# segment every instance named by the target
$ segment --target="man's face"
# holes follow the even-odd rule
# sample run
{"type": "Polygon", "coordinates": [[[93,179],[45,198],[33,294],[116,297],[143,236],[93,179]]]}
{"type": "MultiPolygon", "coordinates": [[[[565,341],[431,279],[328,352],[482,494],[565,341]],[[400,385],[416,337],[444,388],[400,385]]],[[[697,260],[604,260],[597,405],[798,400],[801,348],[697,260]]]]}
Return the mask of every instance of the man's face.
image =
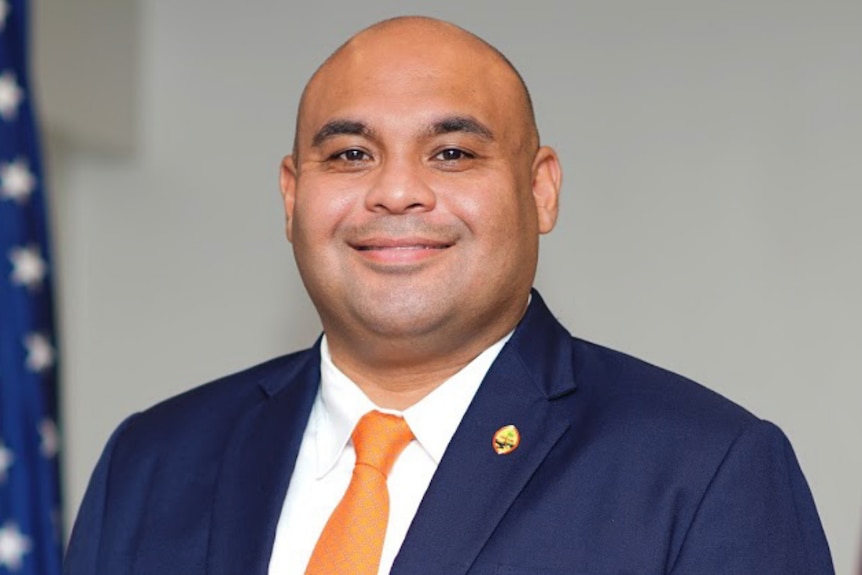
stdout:
{"type": "Polygon", "coordinates": [[[282,172],[288,235],[304,282],[330,338],[371,336],[398,339],[434,335],[469,339],[472,332],[490,328],[507,314],[522,313],[535,272],[539,234],[549,231],[555,220],[559,170],[552,150],[538,149],[526,115],[526,102],[513,73],[487,50],[460,39],[426,38],[414,32],[359,39],[325,65],[306,90],[300,115],[295,156],[286,158],[282,172]]]}

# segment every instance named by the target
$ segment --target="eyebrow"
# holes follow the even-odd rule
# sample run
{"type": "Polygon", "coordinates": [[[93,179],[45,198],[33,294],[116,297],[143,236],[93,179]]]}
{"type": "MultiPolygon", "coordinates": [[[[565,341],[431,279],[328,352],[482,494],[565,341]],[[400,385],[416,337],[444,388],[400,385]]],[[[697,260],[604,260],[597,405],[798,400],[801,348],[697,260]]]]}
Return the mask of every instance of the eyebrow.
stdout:
{"type": "MultiPolygon", "coordinates": [[[[467,116],[449,116],[433,122],[425,132],[429,137],[461,132],[476,135],[485,140],[494,141],[494,134],[489,128],[474,118],[467,116]]],[[[312,140],[312,147],[318,147],[331,138],[343,135],[356,135],[366,137],[372,137],[374,133],[372,129],[364,123],[360,121],[344,119],[334,119],[323,125],[315,134],[312,140]]]]}
{"type": "Polygon", "coordinates": [[[358,135],[368,137],[372,135],[372,131],[367,125],[362,122],[342,119],[335,119],[324,124],[315,134],[312,141],[312,147],[319,147],[328,139],[341,135],[358,135]]]}
{"type": "Polygon", "coordinates": [[[489,128],[474,118],[467,116],[451,116],[435,121],[429,128],[428,133],[433,136],[446,134],[460,132],[476,135],[485,140],[494,141],[494,134],[489,128]]]}

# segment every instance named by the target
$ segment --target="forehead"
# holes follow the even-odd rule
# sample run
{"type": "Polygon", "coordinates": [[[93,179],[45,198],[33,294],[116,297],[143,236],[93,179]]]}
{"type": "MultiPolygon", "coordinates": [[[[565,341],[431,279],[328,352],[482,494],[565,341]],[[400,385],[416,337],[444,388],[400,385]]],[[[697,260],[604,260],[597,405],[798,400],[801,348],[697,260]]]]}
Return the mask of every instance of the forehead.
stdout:
{"type": "Polygon", "coordinates": [[[475,39],[446,35],[400,33],[356,39],[334,55],[315,75],[306,90],[298,120],[300,146],[309,145],[312,134],[334,118],[356,119],[382,130],[390,126],[419,128],[445,116],[463,116],[475,118],[503,137],[517,137],[516,131],[524,122],[524,99],[516,76],[495,52],[475,39]]]}

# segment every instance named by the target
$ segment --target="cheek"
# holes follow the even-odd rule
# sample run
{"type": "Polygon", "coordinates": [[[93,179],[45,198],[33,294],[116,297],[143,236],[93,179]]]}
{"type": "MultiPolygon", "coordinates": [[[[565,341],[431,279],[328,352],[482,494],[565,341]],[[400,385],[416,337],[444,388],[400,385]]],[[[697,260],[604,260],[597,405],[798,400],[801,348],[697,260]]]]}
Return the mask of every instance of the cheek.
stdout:
{"type": "Polygon", "coordinates": [[[530,216],[529,207],[523,198],[523,192],[517,188],[512,179],[484,179],[448,191],[443,195],[448,210],[465,223],[477,240],[494,242],[498,245],[517,239],[520,230],[527,226],[530,216]]]}
{"type": "Polygon", "coordinates": [[[309,185],[298,187],[292,224],[293,228],[294,242],[302,243],[307,247],[317,247],[319,243],[336,235],[340,225],[354,208],[358,200],[361,196],[359,192],[345,186],[323,185],[312,181],[309,185]]]}

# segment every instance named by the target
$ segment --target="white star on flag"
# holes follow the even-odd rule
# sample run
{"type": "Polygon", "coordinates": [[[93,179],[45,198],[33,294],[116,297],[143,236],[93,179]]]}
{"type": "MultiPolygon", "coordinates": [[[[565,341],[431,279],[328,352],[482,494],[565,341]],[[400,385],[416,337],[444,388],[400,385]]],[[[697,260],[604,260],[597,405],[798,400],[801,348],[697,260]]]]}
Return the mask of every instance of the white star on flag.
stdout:
{"type": "Polygon", "coordinates": [[[58,422],[58,385],[56,368],[61,350],[56,348],[52,295],[51,226],[46,213],[49,200],[45,194],[37,124],[32,108],[28,47],[32,44],[27,15],[39,0],[0,0],[0,409],[0,575],[62,575],[62,538],[58,533],[61,484],[59,473],[63,434],[58,422]]]}
{"type": "Polygon", "coordinates": [[[0,484],[4,483],[7,477],[8,470],[10,469],[15,460],[14,453],[6,447],[2,440],[0,440],[0,484]]]}
{"type": "Polygon", "coordinates": [[[45,419],[40,423],[39,430],[41,438],[40,450],[43,456],[49,459],[55,457],[59,451],[59,436],[56,424],[51,419],[45,419]]]}
{"type": "Polygon", "coordinates": [[[17,525],[12,522],[8,522],[0,528],[0,565],[13,572],[19,570],[22,565],[24,555],[30,551],[32,547],[30,539],[20,532],[17,525]]]}
{"type": "Polygon", "coordinates": [[[2,31],[5,25],[5,22],[9,12],[9,6],[6,0],[0,0],[0,31],[2,31]]]}
{"type": "Polygon", "coordinates": [[[35,188],[36,180],[29,168],[26,161],[19,158],[12,162],[0,165],[0,196],[22,203],[28,199],[35,188]]]}
{"type": "Polygon", "coordinates": [[[47,273],[47,267],[45,262],[41,256],[38,247],[31,246],[24,248],[12,248],[9,253],[9,257],[13,265],[12,278],[13,283],[25,286],[32,289],[39,286],[47,273]]]}
{"type": "Polygon", "coordinates": [[[0,117],[7,121],[13,120],[17,115],[18,107],[23,98],[23,92],[17,82],[13,73],[7,71],[0,75],[0,117]]]}
{"type": "Polygon", "coordinates": [[[42,334],[36,333],[32,333],[27,335],[24,341],[24,345],[27,351],[26,365],[29,371],[39,373],[49,368],[53,365],[55,358],[55,352],[53,347],[47,337],[42,334]]]}

